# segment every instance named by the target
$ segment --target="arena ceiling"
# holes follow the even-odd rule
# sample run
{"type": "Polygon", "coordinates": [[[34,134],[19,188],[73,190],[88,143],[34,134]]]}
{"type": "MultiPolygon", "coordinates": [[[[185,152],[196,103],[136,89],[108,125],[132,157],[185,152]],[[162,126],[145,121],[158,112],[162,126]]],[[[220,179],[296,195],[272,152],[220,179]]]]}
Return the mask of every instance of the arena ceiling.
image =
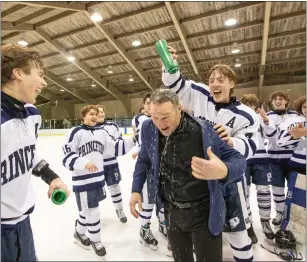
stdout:
{"type": "Polygon", "coordinates": [[[229,1],[227,2],[1,2],[1,44],[16,43],[21,40],[28,42],[28,46],[38,51],[45,59],[48,86],[41,94],[40,102],[64,100],[70,103],[90,102],[97,98],[105,100],[119,99],[128,110],[130,97],[139,97],[144,91],[149,91],[161,86],[161,63],[154,47],[155,42],[164,38],[178,50],[180,67],[186,78],[205,81],[206,71],[216,63],[227,63],[237,72],[237,88],[258,86],[259,90],[264,86],[306,82],[306,2],[243,2],[229,1]],[[90,19],[93,12],[98,12],[103,18],[102,22],[94,22],[90,19]],[[232,16],[236,17],[237,25],[226,26],[225,21],[232,16]],[[133,41],[140,41],[140,46],[132,46],[133,41]],[[68,56],[75,56],[75,61],[68,61],[68,56]],[[234,48],[240,49],[239,53],[231,53],[234,48]],[[240,67],[234,66],[241,63],[240,67]]]}

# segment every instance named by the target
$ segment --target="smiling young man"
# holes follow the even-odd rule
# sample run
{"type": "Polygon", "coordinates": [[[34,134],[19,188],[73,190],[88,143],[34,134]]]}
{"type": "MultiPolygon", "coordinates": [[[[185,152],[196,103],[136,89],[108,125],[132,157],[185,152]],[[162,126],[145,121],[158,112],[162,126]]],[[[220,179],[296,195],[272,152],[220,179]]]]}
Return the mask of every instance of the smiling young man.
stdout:
{"type": "MultiPolygon", "coordinates": [[[[253,156],[257,149],[257,141],[256,136],[259,126],[259,121],[255,112],[250,108],[242,104],[233,96],[234,92],[236,78],[236,74],[229,66],[222,64],[216,64],[208,72],[208,86],[202,83],[197,83],[191,80],[185,80],[184,76],[179,71],[173,74],[169,74],[162,67],[162,80],[164,85],[178,93],[181,103],[184,108],[193,112],[194,116],[205,120],[212,124],[214,128],[221,138],[230,146],[237,150],[247,159],[253,156]]],[[[225,194],[225,199],[227,210],[225,232],[230,243],[235,261],[243,260],[248,261],[253,261],[253,254],[251,242],[256,243],[258,241],[251,224],[248,215],[250,208],[246,203],[244,190],[245,180],[244,176],[241,180],[229,185],[225,194]]],[[[169,46],[169,50],[172,54],[174,59],[177,59],[176,50],[169,46]]]]}
{"type": "Polygon", "coordinates": [[[193,254],[193,245],[197,261],[222,261],[222,239],[221,234],[224,224],[226,211],[222,192],[228,184],[242,177],[244,173],[246,162],[243,156],[220,139],[212,127],[207,122],[193,117],[182,111],[178,95],[172,90],[165,89],[154,91],[151,97],[151,111],[152,119],[144,122],[141,132],[142,142],[133,177],[132,193],[130,203],[130,211],[136,218],[140,214],[134,209],[137,203],[140,212],[142,208],[142,203],[141,191],[147,178],[149,194],[157,197],[156,201],[164,204],[168,238],[172,249],[174,260],[187,262],[194,261],[193,254]],[[147,171],[152,165],[154,171],[148,176],[147,171]]]}
{"type": "MultiPolygon", "coordinates": [[[[31,182],[31,175],[39,177],[49,185],[48,197],[50,197],[53,190],[59,188],[64,189],[69,197],[69,191],[66,186],[59,177],[49,168],[49,164],[44,160],[39,157],[36,151],[36,146],[38,131],[41,125],[41,117],[38,111],[33,105],[36,101],[37,96],[46,85],[44,78],[43,63],[41,58],[37,52],[15,45],[5,45],[1,47],[1,261],[36,261],[36,255],[29,215],[33,212],[35,203],[35,194],[31,182]]],[[[46,226],[51,225],[52,221],[48,225],[46,222],[46,226]]]]}

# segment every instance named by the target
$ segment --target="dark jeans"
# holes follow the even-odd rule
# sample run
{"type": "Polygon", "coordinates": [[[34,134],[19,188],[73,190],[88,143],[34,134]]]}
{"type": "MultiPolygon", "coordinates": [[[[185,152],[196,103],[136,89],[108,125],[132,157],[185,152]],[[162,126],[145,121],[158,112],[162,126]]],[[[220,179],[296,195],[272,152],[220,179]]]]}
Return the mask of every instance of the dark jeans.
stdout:
{"type": "Polygon", "coordinates": [[[37,261],[36,256],[33,237],[32,230],[29,217],[24,220],[16,224],[16,227],[12,228],[5,228],[1,227],[1,261],[37,261]]]}
{"type": "Polygon", "coordinates": [[[176,262],[190,262],[194,261],[193,254],[193,245],[196,256],[196,261],[209,262],[218,262],[222,261],[222,234],[215,236],[211,234],[208,227],[209,209],[209,202],[204,205],[191,208],[180,209],[167,202],[166,202],[164,208],[168,238],[172,249],[174,260],[176,262]]]}

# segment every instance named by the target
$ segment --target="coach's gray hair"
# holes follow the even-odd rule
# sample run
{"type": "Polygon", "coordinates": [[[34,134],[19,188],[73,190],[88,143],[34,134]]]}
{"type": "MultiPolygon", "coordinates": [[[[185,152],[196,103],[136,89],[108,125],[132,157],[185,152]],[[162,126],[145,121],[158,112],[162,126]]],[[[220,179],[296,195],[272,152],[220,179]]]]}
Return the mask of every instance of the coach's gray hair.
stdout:
{"type": "Polygon", "coordinates": [[[179,104],[179,98],[177,94],[177,93],[170,89],[162,88],[161,89],[157,89],[152,92],[151,97],[151,102],[155,104],[160,104],[168,102],[171,102],[173,105],[178,106],[179,104]]]}

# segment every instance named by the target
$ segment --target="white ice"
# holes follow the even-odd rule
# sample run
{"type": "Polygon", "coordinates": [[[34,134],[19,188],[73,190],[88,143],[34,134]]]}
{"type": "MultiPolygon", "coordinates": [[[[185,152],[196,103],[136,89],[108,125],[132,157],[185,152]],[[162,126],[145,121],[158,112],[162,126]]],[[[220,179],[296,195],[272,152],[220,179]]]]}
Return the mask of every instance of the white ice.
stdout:
{"type": "MultiPolygon", "coordinates": [[[[85,250],[73,243],[73,239],[75,220],[78,216],[78,212],[73,191],[70,197],[62,206],[55,206],[47,196],[48,186],[40,179],[33,177],[32,182],[34,186],[36,194],[36,205],[34,213],[31,216],[31,220],[37,253],[39,260],[44,261],[98,261],[102,260],[95,254],[93,250],[85,250]]],[[[101,235],[102,241],[106,248],[107,252],[106,261],[173,261],[173,259],[166,256],[166,240],[159,234],[157,219],[154,211],[151,225],[153,232],[159,243],[157,251],[154,251],[147,247],[142,246],[139,242],[139,223],[129,212],[129,203],[131,188],[132,176],[135,162],[132,161],[131,153],[119,158],[120,169],[122,176],[121,186],[124,205],[124,210],[129,221],[123,225],[117,218],[109,193],[107,189],[107,198],[100,204],[101,218],[101,235]]],[[[56,136],[46,137],[43,136],[38,138],[38,154],[49,162],[52,169],[57,172],[67,185],[71,188],[71,172],[64,168],[62,164],[62,151],[61,147],[64,141],[64,136],[56,136]]],[[[259,243],[264,243],[264,237],[261,228],[256,197],[255,187],[252,185],[251,194],[251,204],[253,215],[253,225],[259,241],[253,248],[255,261],[282,261],[275,255],[268,252],[261,247],[259,243]]],[[[225,238],[223,244],[223,253],[224,261],[233,261],[231,250],[225,238]]],[[[275,211],[272,211],[272,217],[275,217],[275,211]]],[[[305,250],[302,246],[299,251],[305,250]]]]}

